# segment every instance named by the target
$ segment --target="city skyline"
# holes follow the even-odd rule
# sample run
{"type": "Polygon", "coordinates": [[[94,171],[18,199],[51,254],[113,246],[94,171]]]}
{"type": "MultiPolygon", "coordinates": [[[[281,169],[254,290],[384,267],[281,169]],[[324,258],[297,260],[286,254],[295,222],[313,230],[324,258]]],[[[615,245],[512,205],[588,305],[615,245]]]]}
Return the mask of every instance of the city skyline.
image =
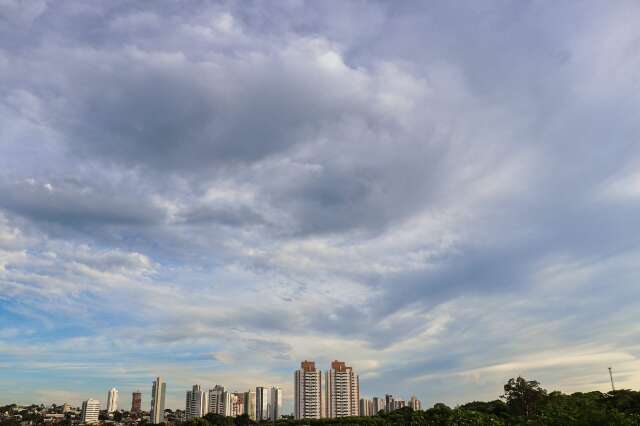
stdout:
{"type": "Polygon", "coordinates": [[[333,360],[342,360],[357,373],[357,381],[340,372],[340,392],[380,398],[395,394],[408,405],[413,394],[426,405],[490,399],[510,377],[532,377],[563,392],[610,389],[609,366],[619,388],[640,389],[639,319],[640,135],[638,76],[640,65],[640,2],[632,0],[551,2],[508,0],[462,1],[303,0],[261,1],[155,1],[9,0],[0,3],[0,403],[67,402],[77,405],[91,397],[106,405],[110,388],[118,389],[117,407],[129,409],[134,390],[141,390],[143,411],[154,401],[180,409],[193,385],[223,386],[239,411],[246,391],[282,385],[283,411],[293,412],[295,388],[292,375],[302,360],[314,360],[324,385],[333,360]],[[150,383],[159,376],[157,397],[152,399],[150,383]]]}

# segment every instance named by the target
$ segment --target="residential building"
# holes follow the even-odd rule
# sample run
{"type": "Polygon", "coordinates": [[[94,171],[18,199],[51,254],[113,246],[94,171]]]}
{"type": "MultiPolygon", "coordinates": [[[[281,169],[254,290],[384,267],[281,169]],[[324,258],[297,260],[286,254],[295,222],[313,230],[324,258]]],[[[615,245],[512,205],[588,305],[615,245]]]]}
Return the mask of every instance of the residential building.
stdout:
{"type": "Polygon", "coordinates": [[[244,393],[244,412],[248,415],[251,420],[256,421],[257,417],[256,416],[256,397],[257,393],[254,391],[248,391],[244,393]]]}
{"type": "Polygon", "coordinates": [[[64,403],[63,405],[62,412],[64,414],[71,411],[71,407],[68,403],[64,403]]]}
{"type": "Polygon", "coordinates": [[[373,409],[373,415],[377,414],[381,411],[386,411],[385,408],[385,400],[382,398],[377,397],[373,397],[372,401],[373,409]]]}
{"type": "Polygon", "coordinates": [[[340,361],[334,360],[331,364],[331,368],[326,373],[325,387],[326,397],[326,417],[333,418],[352,416],[359,416],[359,377],[355,373],[351,367],[340,361]]]}
{"type": "Polygon", "coordinates": [[[131,412],[132,413],[139,413],[141,412],[142,402],[142,395],[140,391],[136,391],[132,393],[131,412]]]}
{"type": "Polygon", "coordinates": [[[107,400],[107,413],[112,413],[118,409],[118,391],[116,388],[112,388],[108,391],[107,400]]]}
{"type": "Polygon", "coordinates": [[[208,396],[207,392],[203,391],[200,386],[196,384],[197,385],[193,385],[192,390],[186,392],[185,413],[185,417],[187,421],[194,418],[203,417],[208,411],[208,396]]]}
{"type": "Polygon", "coordinates": [[[324,409],[322,395],[322,375],[321,371],[316,369],[315,362],[306,360],[301,363],[301,368],[294,373],[294,415],[295,419],[319,419],[323,417],[324,409]]]}
{"type": "Polygon", "coordinates": [[[372,416],[376,414],[373,410],[373,401],[370,399],[365,398],[361,398],[360,401],[359,415],[362,416],[372,416]]]}
{"type": "Polygon", "coordinates": [[[100,405],[100,401],[93,399],[88,399],[82,403],[81,422],[89,424],[92,423],[98,423],[99,419],[100,405]]]}
{"type": "Polygon", "coordinates": [[[235,392],[231,394],[231,416],[236,417],[244,414],[244,393],[235,392]]]}
{"type": "Polygon", "coordinates": [[[272,386],[270,390],[269,418],[272,421],[280,419],[282,416],[282,389],[276,386],[272,386]]]}
{"type": "Polygon", "coordinates": [[[401,399],[395,399],[393,404],[393,408],[392,411],[400,409],[405,407],[406,405],[405,400],[401,399]]]}
{"type": "Polygon", "coordinates": [[[223,386],[217,385],[214,388],[209,390],[209,405],[208,412],[225,416],[231,416],[231,395],[223,386]]]}
{"type": "Polygon", "coordinates": [[[414,395],[413,395],[410,400],[409,406],[414,410],[421,410],[421,401],[414,395]]]}
{"type": "Polygon", "coordinates": [[[269,404],[270,400],[269,389],[265,387],[256,387],[256,421],[268,420],[269,416],[269,404]]]}
{"type": "Polygon", "coordinates": [[[159,377],[157,377],[152,386],[151,401],[150,420],[149,420],[151,424],[157,424],[161,423],[165,420],[164,415],[165,406],[166,388],[166,383],[159,377]]]}
{"type": "Polygon", "coordinates": [[[394,410],[394,399],[393,395],[389,394],[386,394],[385,397],[385,412],[388,413],[394,410]]]}

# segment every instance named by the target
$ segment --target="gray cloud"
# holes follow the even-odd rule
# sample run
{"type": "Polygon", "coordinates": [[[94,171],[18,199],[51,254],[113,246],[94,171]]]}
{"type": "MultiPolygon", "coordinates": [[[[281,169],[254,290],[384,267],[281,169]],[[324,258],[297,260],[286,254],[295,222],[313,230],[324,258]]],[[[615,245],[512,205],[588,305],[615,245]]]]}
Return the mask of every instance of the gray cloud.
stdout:
{"type": "Polygon", "coordinates": [[[212,4],[101,4],[32,2],[25,6],[6,1],[0,8],[0,300],[0,317],[28,336],[10,345],[0,336],[0,349],[14,345],[21,354],[0,355],[0,362],[23,372],[50,359],[66,362],[80,382],[86,365],[103,365],[114,356],[141,367],[134,372],[136,385],[163,368],[180,385],[205,367],[226,378],[236,375],[243,384],[250,379],[237,365],[261,365],[256,379],[288,382],[296,359],[346,357],[362,371],[365,393],[412,392],[449,402],[495,396],[507,375],[537,373],[554,386],[573,390],[602,384],[594,374],[607,357],[619,361],[626,386],[638,386],[636,334],[626,326],[636,321],[637,229],[640,187],[637,107],[640,58],[637,4],[621,2],[604,10],[600,4],[485,3],[481,4],[352,2],[212,4]],[[33,350],[54,337],[61,341],[46,354],[33,350]]]}

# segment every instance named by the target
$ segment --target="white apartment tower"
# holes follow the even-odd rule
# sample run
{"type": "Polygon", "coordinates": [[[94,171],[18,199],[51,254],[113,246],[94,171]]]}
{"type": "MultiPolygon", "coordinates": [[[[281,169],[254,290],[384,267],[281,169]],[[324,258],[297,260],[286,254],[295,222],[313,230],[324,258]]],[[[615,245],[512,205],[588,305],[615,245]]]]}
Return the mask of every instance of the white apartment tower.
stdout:
{"type": "Polygon", "coordinates": [[[278,420],[282,417],[282,389],[277,386],[273,386],[270,391],[269,417],[269,420],[273,421],[278,420]]]}
{"type": "Polygon", "coordinates": [[[223,386],[217,385],[214,388],[209,390],[209,403],[208,412],[225,416],[231,416],[231,395],[223,386]]]}
{"type": "Polygon", "coordinates": [[[326,372],[326,389],[326,417],[331,418],[354,416],[359,416],[359,377],[353,371],[351,367],[340,361],[334,360],[331,365],[330,370],[326,372]]]}
{"type": "Polygon", "coordinates": [[[161,377],[157,377],[152,386],[151,401],[150,419],[150,423],[154,424],[158,424],[164,422],[165,399],[166,393],[166,383],[162,381],[161,377]]]}
{"type": "Polygon", "coordinates": [[[294,413],[295,419],[319,419],[323,417],[322,382],[322,375],[320,370],[316,370],[315,362],[306,360],[301,363],[301,368],[294,373],[294,413]]]}
{"type": "Polygon", "coordinates": [[[107,412],[110,413],[117,411],[118,407],[118,391],[116,388],[112,388],[108,391],[107,400],[107,412]]]}
{"type": "Polygon", "coordinates": [[[256,387],[256,421],[261,421],[269,419],[269,406],[270,400],[269,389],[264,387],[256,387]]]}
{"type": "Polygon", "coordinates": [[[199,385],[193,385],[192,390],[186,392],[185,414],[186,420],[190,420],[199,417],[203,417],[208,411],[208,396],[207,392],[203,391],[199,385]]]}
{"type": "Polygon", "coordinates": [[[88,399],[82,403],[82,410],[81,419],[82,423],[98,423],[99,419],[100,405],[100,401],[93,399],[88,399]]]}

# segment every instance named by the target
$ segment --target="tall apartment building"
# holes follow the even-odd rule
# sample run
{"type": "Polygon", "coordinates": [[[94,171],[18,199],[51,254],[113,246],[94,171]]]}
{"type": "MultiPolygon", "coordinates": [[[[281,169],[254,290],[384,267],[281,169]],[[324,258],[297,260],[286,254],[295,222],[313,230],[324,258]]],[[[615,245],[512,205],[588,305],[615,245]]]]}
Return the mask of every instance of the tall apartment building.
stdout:
{"type": "Polygon", "coordinates": [[[361,398],[360,401],[359,415],[362,416],[372,416],[376,413],[373,410],[373,401],[369,399],[365,398],[361,398]]]}
{"type": "Polygon", "coordinates": [[[140,391],[136,391],[132,393],[131,413],[138,413],[141,411],[142,403],[142,396],[140,391]]]}
{"type": "Polygon", "coordinates": [[[209,405],[208,412],[225,416],[231,416],[231,395],[223,386],[217,385],[214,388],[209,390],[209,405]]]}
{"type": "Polygon", "coordinates": [[[316,369],[315,362],[306,360],[301,363],[301,368],[294,373],[294,413],[295,419],[306,419],[304,418],[318,419],[322,418],[324,414],[323,400],[322,395],[322,375],[321,371],[316,369]]]}
{"type": "Polygon", "coordinates": [[[256,413],[256,397],[257,393],[254,391],[248,391],[244,393],[244,412],[248,415],[251,420],[256,421],[257,418],[256,413]]]}
{"type": "Polygon", "coordinates": [[[410,400],[409,405],[413,410],[420,410],[422,409],[421,405],[421,401],[414,395],[413,395],[410,400]]]}
{"type": "Polygon", "coordinates": [[[277,386],[273,386],[270,390],[269,416],[269,419],[273,421],[282,418],[282,397],[283,393],[281,388],[277,386]]]}
{"type": "Polygon", "coordinates": [[[381,411],[385,411],[385,400],[382,398],[377,397],[373,397],[372,401],[373,409],[373,415],[377,414],[381,411]]]}
{"type": "Polygon", "coordinates": [[[235,392],[231,394],[231,416],[236,417],[244,414],[244,393],[235,392]]]}
{"type": "Polygon", "coordinates": [[[165,399],[166,395],[166,383],[159,377],[157,377],[152,386],[151,400],[150,423],[154,424],[158,424],[164,422],[165,399]]]}
{"type": "Polygon", "coordinates": [[[389,394],[386,394],[385,397],[385,412],[388,413],[394,410],[395,403],[393,395],[389,394]]]}
{"type": "Polygon", "coordinates": [[[340,361],[334,360],[331,364],[330,370],[326,372],[325,388],[326,396],[326,417],[331,418],[354,416],[359,416],[359,377],[355,373],[351,367],[340,361]]]}
{"type": "Polygon", "coordinates": [[[88,399],[82,403],[81,421],[88,424],[93,423],[98,423],[99,419],[100,405],[100,401],[93,399],[88,399]]]}
{"type": "Polygon", "coordinates": [[[269,419],[269,404],[270,400],[269,389],[264,387],[256,387],[256,421],[261,421],[269,419]]]}
{"type": "Polygon", "coordinates": [[[208,410],[208,396],[207,392],[203,391],[199,385],[193,385],[192,390],[186,392],[185,413],[185,418],[187,421],[198,417],[202,417],[207,414],[208,410]]]}
{"type": "Polygon", "coordinates": [[[107,400],[107,408],[106,406],[107,413],[111,413],[115,412],[118,408],[118,391],[116,388],[112,388],[108,391],[107,400]]]}
{"type": "Polygon", "coordinates": [[[394,404],[393,402],[393,407],[392,411],[394,411],[405,407],[406,405],[406,404],[405,400],[401,399],[395,399],[394,404]]]}

